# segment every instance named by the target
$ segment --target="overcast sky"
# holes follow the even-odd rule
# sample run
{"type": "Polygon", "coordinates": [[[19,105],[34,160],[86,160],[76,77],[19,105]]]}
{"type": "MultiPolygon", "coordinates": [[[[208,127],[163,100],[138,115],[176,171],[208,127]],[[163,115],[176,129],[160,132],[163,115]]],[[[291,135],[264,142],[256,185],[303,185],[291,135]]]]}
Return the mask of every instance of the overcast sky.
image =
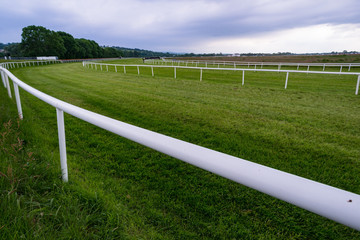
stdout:
{"type": "Polygon", "coordinates": [[[20,42],[22,28],[31,25],[43,26],[51,30],[68,32],[77,38],[84,38],[94,40],[101,45],[118,46],[159,51],[205,53],[285,52],[303,53],[307,52],[352,51],[360,51],[360,0],[354,0],[0,0],[0,42],[20,42]]]}

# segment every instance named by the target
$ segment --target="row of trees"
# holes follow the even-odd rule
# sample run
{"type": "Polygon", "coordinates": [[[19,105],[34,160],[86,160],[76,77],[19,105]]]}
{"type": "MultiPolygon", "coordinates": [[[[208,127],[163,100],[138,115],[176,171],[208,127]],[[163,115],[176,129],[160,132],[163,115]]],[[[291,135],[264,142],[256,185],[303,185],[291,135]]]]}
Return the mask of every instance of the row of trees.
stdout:
{"type": "Polygon", "coordinates": [[[0,46],[0,50],[3,46],[5,50],[2,54],[6,56],[17,57],[55,56],[57,56],[61,59],[72,59],[95,58],[131,57],[165,56],[173,56],[172,54],[156,52],[138,49],[132,49],[116,47],[102,47],[97,43],[95,41],[82,38],[78,39],[73,37],[71,34],[60,31],[56,32],[45,28],[45,27],[32,25],[22,29],[22,39],[21,43],[14,43],[0,46]]]}

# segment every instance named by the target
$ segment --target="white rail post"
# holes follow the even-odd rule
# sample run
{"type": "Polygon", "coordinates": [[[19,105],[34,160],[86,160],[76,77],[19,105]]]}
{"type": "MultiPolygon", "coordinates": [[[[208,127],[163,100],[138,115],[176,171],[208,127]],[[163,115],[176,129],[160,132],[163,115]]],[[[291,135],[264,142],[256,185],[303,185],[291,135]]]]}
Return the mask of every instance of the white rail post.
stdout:
{"type": "Polygon", "coordinates": [[[202,78],[203,70],[204,69],[200,68],[200,81],[202,81],[202,78]]]}
{"type": "Polygon", "coordinates": [[[124,64],[124,74],[126,74],[126,66],[124,64]]]}
{"type": "Polygon", "coordinates": [[[9,97],[12,98],[11,90],[8,77],[6,73],[4,73],[5,77],[6,86],[8,93],[9,97]]]}
{"type": "Polygon", "coordinates": [[[174,67],[174,77],[176,80],[176,67],[174,67]]]}
{"type": "Polygon", "coordinates": [[[1,71],[1,76],[4,87],[6,88],[5,76],[5,72],[1,71]]]}
{"type": "Polygon", "coordinates": [[[137,68],[138,76],[140,74],[139,67],[138,65],[137,68]]]}
{"type": "Polygon", "coordinates": [[[288,80],[289,74],[289,72],[287,72],[286,77],[285,85],[285,89],[287,89],[288,80]]]}
{"type": "Polygon", "coordinates": [[[57,108],[56,109],[57,115],[58,133],[59,143],[60,159],[62,175],[62,178],[64,182],[68,182],[68,177],[67,158],[66,151],[65,132],[64,119],[64,115],[63,111],[57,108]]]}
{"type": "Polygon", "coordinates": [[[324,63],[323,67],[323,71],[325,71],[325,67],[326,65],[324,63]]]}
{"type": "Polygon", "coordinates": [[[115,64],[115,72],[117,72],[117,66],[115,64]]]}
{"type": "Polygon", "coordinates": [[[16,101],[18,112],[19,117],[22,121],[23,117],[22,109],[21,105],[20,96],[18,86],[14,81],[13,83],[14,89],[16,101]]]}
{"type": "Polygon", "coordinates": [[[244,69],[242,72],[243,72],[242,77],[242,85],[244,85],[245,73],[244,69]]]}
{"type": "Polygon", "coordinates": [[[351,70],[351,64],[349,64],[348,72],[349,71],[351,70]]]}
{"type": "Polygon", "coordinates": [[[108,71],[108,65],[106,65],[106,71],[108,71]]]}
{"type": "Polygon", "coordinates": [[[100,68],[102,72],[102,64],[100,64],[100,68]]]}
{"type": "Polygon", "coordinates": [[[97,70],[97,64],[95,62],[95,70],[97,70]]]}
{"type": "Polygon", "coordinates": [[[300,64],[297,65],[297,70],[299,70],[299,66],[300,64]]]}
{"type": "Polygon", "coordinates": [[[281,64],[279,64],[278,66],[278,70],[279,72],[281,68],[281,64]]]}
{"type": "Polygon", "coordinates": [[[310,67],[310,65],[308,65],[307,71],[309,71],[310,67]]]}
{"type": "Polygon", "coordinates": [[[358,78],[356,88],[355,94],[358,95],[359,88],[360,82],[360,75],[358,75],[358,78]]]}
{"type": "Polygon", "coordinates": [[[343,66],[341,64],[340,71],[341,73],[342,71],[343,66]]]}
{"type": "Polygon", "coordinates": [[[152,77],[154,77],[154,75],[153,66],[151,66],[152,77]]]}

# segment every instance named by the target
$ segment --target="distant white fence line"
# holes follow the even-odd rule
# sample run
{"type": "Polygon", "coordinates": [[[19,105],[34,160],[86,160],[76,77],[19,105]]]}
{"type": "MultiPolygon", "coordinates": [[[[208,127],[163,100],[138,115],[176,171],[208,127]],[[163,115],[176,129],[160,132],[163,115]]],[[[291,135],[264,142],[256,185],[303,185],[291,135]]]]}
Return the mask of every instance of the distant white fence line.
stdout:
{"type": "Polygon", "coordinates": [[[36,60],[32,61],[25,61],[21,62],[17,61],[11,62],[7,62],[1,63],[1,66],[7,69],[11,69],[15,68],[31,66],[37,66],[53,64],[58,63],[62,63],[62,61],[58,60],[36,60]]]}
{"type": "Polygon", "coordinates": [[[137,72],[140,76],[140,67],[147,68],[151,68],[152,77],[154,74],[154,68],[173,68],[174,72],[174,78],[176,78],[176,69],[197,69],[200,71],[199,78],[201,82],[203,79],[203,70],[212,70],[235,71],[242,71],[242,85],[246,84],[245,83],[245,71],[255,72],[253,71],[262,72],[281,72],[286,73],[285,84],[284,88],[287,89],[289,77],[289,73],[323,74],[340,75],[353,75],[358,76],[355,88],[355,95],[358,95],[359,91],[360,81],[360,72],[338,72],[316,71],[309,71],[309,68],[307,71],[295,70],[281,70],[280,68],[276,70],[274,69],[264,69],[232,68],[223,68],[201,67],[196,67],[176,65],[148,65],[142,64],[144,65],[134,64],[116,64],[102,63],[87,61],[87,62],[83,61],[83,67],[91,68],[97,70],[97,69],[109,71],[109,66],[113,66],[115,72],[118,72],[118,67],[122,67],[125,74],[126,74],[126,67],[137,67],[137,72]]]}
{"type": "Polygon", "coordinates": [[[1,66],[0,67],[1,75],[4,85],[7,89],[10,99],[11,97],[11,88],[9,82],[9,78],[13,83],[18,112],[21,119],[23,118],[19,91],[19,87],[36,97],[52,106],[56,109],[58,130],[61,168],[63,181],[68,182],[68,175],[66,149],[65,135],[64,112],[123,137],[173,157],[219,175],[282,200],[343,224],[360,231],[360,195],[323,184],[239,158],[183,141],[122,122],[81,108],[60,100],[46,94],[28,85],[20,80],[8,70],[1,66]]]}
{"type": "Polygon", "coordinates": [[[279,70],[283,67],[287,66],[287,67],[291,66],[292,67],[297,67],[297,71],[301,67],[307,67],[307,71],[309,71],[311,67],[321,67],[324,72],[326,67],[339,67],[339,71],[342,72],[343,68],[347,68],[348,71],[350,71],[352,67],[360,67],[360,63],[304,63],[282,62],[253,62],[231,61],[227,61],[205,60],[183,60],[163,59],[159,60],[153,59],[148,59],[144,61],[156,64],[166,64],[177,65],[184,64],[185,66],[190,65],[188,64],[197,66],[201,64],[205,65],[206,68],[208,64],[209,65],[216,65],[220,68],[220,65],[225,66],[231,66],[235,68],[238,66],[247,66],[248,68],[252,67],[257,68],[257,67],[262,69],[265,66],[277,66],[279,70]]]}

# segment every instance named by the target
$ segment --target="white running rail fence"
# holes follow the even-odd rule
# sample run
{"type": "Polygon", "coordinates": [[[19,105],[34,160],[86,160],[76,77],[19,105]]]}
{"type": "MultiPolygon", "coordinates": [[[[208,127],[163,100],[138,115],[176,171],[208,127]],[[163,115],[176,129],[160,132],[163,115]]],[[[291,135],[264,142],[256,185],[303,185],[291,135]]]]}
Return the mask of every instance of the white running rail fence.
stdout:
{"type": "Polygon", "coordinates": [[[191,65],[199,66],[202,65],[206,67],[211,65],[219,67],[221,66],[225,67],[228,66],[236,68],[237,66],[241,67],[245,66],[248,68],[252,67],[256,68],[271,67],[276,66],[279,70],[283,67],[297,67],[297,71],[301,67],[307,67],[308,72],[312,66],[317,68],[322,67],[322,71],[325,71],[326,67],[338,68],[341,73],[344,70],[350,71],[352,67],[353,68],[360,68],[360,63],[305,63],[283,62],[253,62],[231,61],[204,60],[185,60],[163,59],[159,60],[155,59],[146,59],[145,62],[149,62],[155,64],[165,64],[178,65],[178,66],[182,64],[186,66],[191,65]]]}
{"type": "Polygon", "coordinates": [[[360,72],[339,72],[317,71],[309,71],[309,69],[305,71],[297,70],[293,70],[269,69],[264,69],[232,68],[223,68],[201,67],[196,67],[176,65],[150,65],[142,64],[144,65],[124,64],[116,64],[102,63],[88,61],[83,63],[83,67],[85,67],[97,70],[105,71],[109,71],[109,67],[112,66],[115,72],[122,71],[126,75],[126,67],[137,67],[137,74],[140,75],[140,68],[151,68],[151,71],[153,78],[155,74],[154,69],[157,68],[173,68],[174,74],[175,79],[177,75],[177,69],[199,69],[199,78],[201,82],[203,79],[203,71],[208,70],[231,71],[242,71],[242,85],[246,84],[245,83],[245,72],[279,72],[286,73],[284,88],[287,89],[289,80],[289,74],[292,73],[320,74],[339,75],[353,75],[357,76],[357,80],[355,88],[355,95],[358,95],[359,91],[360,81],[360,72]]]}
{"type": "Polygon", "coordinates": [[[29,93],[41,100],[54,107],[56,111],[57,117],[60,159],[63,182],[68,182],[68,174],[65,135],[64,112],[123,137],[173,157],[244,185],[320,215],[338,222],[360,231],[360,195],[317,182],[255,163],[223,153],[209,149],[135,126],[86,110],[55,98],[44,93],[34,88],[23,82],[0,64],[0,68],[2,81],[8,92],[10,98],[12,97],[11,92],[10,80],[12,81],[19,115],[22,120],[23,117],[19,91],[19,87],[29,93]]]}

